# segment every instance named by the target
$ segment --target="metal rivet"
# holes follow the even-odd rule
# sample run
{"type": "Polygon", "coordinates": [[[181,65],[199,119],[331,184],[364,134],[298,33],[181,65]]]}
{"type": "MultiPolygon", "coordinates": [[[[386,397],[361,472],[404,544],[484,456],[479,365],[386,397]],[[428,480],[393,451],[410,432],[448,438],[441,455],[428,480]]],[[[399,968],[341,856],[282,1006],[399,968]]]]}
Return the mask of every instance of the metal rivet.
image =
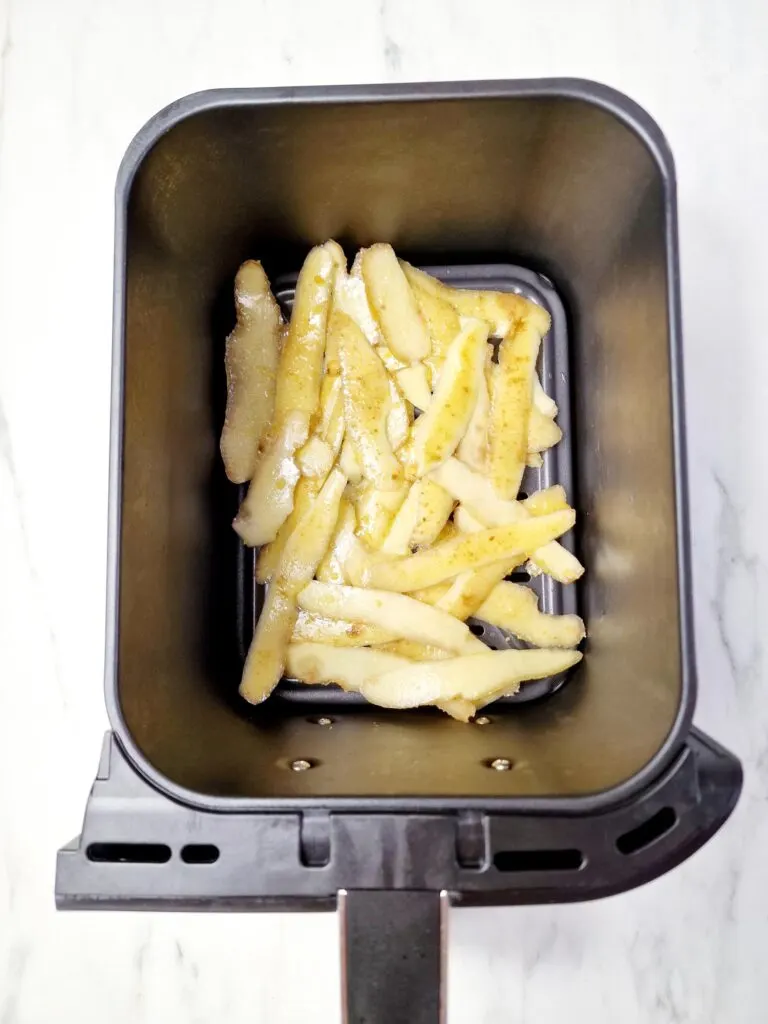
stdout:
{"type": "Polygon", "coordinates": [[[491,719],[486,716],[480,716],[474,720],[474,724],[481,726],[490,725],[491,719]]]}
{"type": "Polygon", "coordinates": [[[305,759],[298,759],[291,762],[290,767],[293,772],[302,772],[311,769],[312,763],[305,759]]]}
{"type": "Polygon", "coordinates": [[[506,758],[496,758],[489,762],[488,766],[495,771],[508,771],[513,767],[512,761],[506,758]]]}

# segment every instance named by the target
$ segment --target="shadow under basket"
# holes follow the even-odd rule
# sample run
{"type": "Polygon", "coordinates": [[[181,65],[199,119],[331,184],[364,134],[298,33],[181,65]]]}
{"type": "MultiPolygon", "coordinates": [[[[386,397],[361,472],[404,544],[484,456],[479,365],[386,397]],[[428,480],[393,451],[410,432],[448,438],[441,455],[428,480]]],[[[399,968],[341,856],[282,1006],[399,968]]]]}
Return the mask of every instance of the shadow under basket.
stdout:
{"type": "Polygon", "coordinates": [[[447,906],[572,901],[622,891],[661,874],[697,850],[724,823],[739,796],[742,768],[732,756],[691,727],[695,693],[685,469],[674,165],[666,142],[650,116],[621,94],[586,81],[550,80],[351,88],[215,91],[182,99],[156,116],[133,141],[120,168],[117,197],[106,697],[110,726],[80,836],[58,854],[55,898],[62,908],[341,909],[346,1021],[435,1023],[443,1012],[441,943],[447,906]],[[400,255],[455,282],[518,290],[548,307],[554,318],[540,364],[546,385],[558,403],[566,440],[550,453],[530,488],[563,482],[578,513],[577,552],[588,569],[577,589],[543,585],[542,605],[552,611],[580,610],[589,628],[584,660],[569,678],[523,687],[521,698],[497,703],[472,725],[456,723],[432,709],[390,713],[341,698],[335,690],[285,683],[267,704],[251,709],[236,693],[257,604],[251,560],[231,528],[239,493],[225,479],[217,446],[226,402],[222,346],[233,321],[232,281],[242,259],[259,257],[273,282],[293,274],[311,246],[331,236],[351,255],[359,246],[389,240],[400,255]]]}

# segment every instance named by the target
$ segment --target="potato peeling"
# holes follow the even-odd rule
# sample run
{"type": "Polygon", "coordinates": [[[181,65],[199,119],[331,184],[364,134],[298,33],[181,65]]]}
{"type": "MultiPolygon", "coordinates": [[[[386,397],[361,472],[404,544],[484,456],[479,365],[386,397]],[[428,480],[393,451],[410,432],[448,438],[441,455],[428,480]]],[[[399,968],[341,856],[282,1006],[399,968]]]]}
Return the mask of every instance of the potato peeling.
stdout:
{"type": "Polygon", "coordinates": [[[235,483],[244,483],[251,479],[258,459],[261,444],[267,432],[274,407],[276,374],[279,356],[279,340],[282,317],[261,264],[256,261],[248,261],[240,267],[235,280],[235,303],[237,322],[235,328],[226,340],[225,364],[227,379],[227,408],[221,438],[221,452],[228,478],[235,483]]]}
{"type": "Polygon", "coordinates": [[[261,264],[250,259],[239,269],[235,284],[236,326],[226,341],[227,409],[221,437],[222,460],[229,480],[249,487],[233,525],[245,544],[260,548],[255,574],[268,590],[245,664],[239,693],[254,705],[266,699],[284,675],[309,685],[336,685],[386,709],[432,706],[459,722],[468,722],[486,704],[515,692],[527,681],[555,676],[578,664],[585,625],[578,616],[545,614],[532,588],[506,578],[521,567],[571,585],[585,570],[561,539],[577,518],[558,484],[529,495],[520,493],[524,471],[562,438],[557,405],[543,388],[536,364],[549,326],[548,312],[527,298],[508,292],[455,288],[398,259],[391,245],[378,243],[359,251],[349,271],[342,247],[332,240],[310,250],[299,276],[289,325],[285,326],[261,264]],[[482,621],[531,646],[522,650],[492,650],[468,628],[467,619],[482,621]]]}

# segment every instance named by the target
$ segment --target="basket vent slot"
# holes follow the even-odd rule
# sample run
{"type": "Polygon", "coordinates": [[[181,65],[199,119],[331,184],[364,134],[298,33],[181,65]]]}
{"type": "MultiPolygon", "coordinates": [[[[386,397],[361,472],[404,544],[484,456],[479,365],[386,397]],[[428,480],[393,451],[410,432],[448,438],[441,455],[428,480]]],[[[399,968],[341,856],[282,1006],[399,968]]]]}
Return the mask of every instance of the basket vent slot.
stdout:
{"type": "Polygon", "coordinates": [[[621,854],[630,855],[638,852],[659,839],[671,830],[677,824],[677,815],[672,807],[667,806],[661,809],[643,823],[619,836],[616,841],[616,846],[621,854]]]}
{"type": "Polygon", "coordinates": [[[581,869],[585,862],[585,858],[580,850],[573,848],[571,849],[547,849],[498,851],[494,856],[494,865],[497,870],[504,872],[518,872],[573,871],[581,869]]]}
{"type": "Polygon", "coordinates": [[[86,855],[90,861],[98,863],[120,863],[163,864],[171,860],[171,848],[165,844],[143,843],[101,843],[91,843],[87,848],[86,855]]]}
{"type": "Polygon", "coordinates": [[[219,848],[212,844],[188,844],[181,848],[181,858],[184,863],[196,865],[206,865],[215,863],[219,859],[220,853],[219,848]]]}

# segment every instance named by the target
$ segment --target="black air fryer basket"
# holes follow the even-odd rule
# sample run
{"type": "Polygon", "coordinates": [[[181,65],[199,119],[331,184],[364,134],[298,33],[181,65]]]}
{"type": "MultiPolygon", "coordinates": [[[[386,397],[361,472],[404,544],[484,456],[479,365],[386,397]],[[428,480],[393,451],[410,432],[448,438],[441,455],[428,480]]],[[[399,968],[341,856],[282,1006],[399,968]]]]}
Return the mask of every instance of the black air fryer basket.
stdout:
{"type": "Polygon", "coordinates": [[[59,852],[55,897],[63,909],[342,909],[347,1020],[425,1024],[440,1019],[441,940],[446,906],[581,901],[631,888],[668,870],[700,847],[727,820],[739,794],[742,772],[736,759],[691,726],[695,689],[685,472],[674,166],[666,141],[648,115],[621,94],[585,81],[551,80],[382,87],[216,91],[185,98],[156,116],[135,138],[122,164],[117,189],[113,404],[106,696],[111,723],[80,837],[59,852]],[[523,689],[523,698],[495,704],[471,726],[426,711],[382,712],[331,689],[283,684],[268,703],[253,710],[236,696],[243,655],[260,605],[250,559],[230,527],[239,496],[224,477],[217,446],[224,405],[223,341],[232,324],[231,287],[241,260],[260,258],[288,308],[293,279],[309,247],[331,236],[349,252],[375,241],[390,241],[401,255],[454,283],[516,290],[549,307],[554,325],[543,346],[541,371],[561,410],[566,441],[549,454],[530,487],[564,482],[580,517],[575,544],[588,571],[576,588],[542,587],[544,608],[583,614],[590,638],[577,673],[523,689]]]}

